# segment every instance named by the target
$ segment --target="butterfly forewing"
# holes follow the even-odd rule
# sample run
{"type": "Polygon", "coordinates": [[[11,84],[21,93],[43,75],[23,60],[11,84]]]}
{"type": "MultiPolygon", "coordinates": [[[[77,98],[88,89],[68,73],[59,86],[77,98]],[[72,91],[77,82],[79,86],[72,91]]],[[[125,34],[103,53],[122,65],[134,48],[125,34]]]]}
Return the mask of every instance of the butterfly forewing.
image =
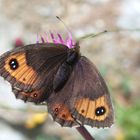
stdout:
{"type": "MultiPolygon", "coordinates": [[[[37,98],[37,94],[40,99],[41,99],[40,95],[42,95],[42,99],[44,98],[45,101],[43,94],[51,93],[52,87],[53,78],[59,67],[66,59],[67,55],[67,47],[63,45],[47,43],[43,44],[36,44],[30,45],[15,49],[4,54],[0,57],[0,75],[10,82],[16,95],[18,94],[16,93],[22,93],[19,97],[25,99],[24,96],[29,97],[29,94],[26,93],[36,93],[34,94],[37,98]]],[[[35,102],[35,99],[31,100],[35,102]]]]}

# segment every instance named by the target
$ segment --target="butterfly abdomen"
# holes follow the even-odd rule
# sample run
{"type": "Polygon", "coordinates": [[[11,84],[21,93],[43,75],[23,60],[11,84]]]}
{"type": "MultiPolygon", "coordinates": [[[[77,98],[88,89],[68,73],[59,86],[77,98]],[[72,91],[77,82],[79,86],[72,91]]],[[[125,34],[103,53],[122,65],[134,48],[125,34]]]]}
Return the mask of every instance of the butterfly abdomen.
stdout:
{"type": "Polygon", "coordinates": [[[73,69],[73,67],[76,63],[80,57],[80,54],[79,53],[75,51],[70,49],[69,51],[68,49],[68,53],[66,61],[60,66],[54,78],[53,84],[53,88],[55,92],[56,92],[62,89],[65,84],[67,81],[73,69]]]}

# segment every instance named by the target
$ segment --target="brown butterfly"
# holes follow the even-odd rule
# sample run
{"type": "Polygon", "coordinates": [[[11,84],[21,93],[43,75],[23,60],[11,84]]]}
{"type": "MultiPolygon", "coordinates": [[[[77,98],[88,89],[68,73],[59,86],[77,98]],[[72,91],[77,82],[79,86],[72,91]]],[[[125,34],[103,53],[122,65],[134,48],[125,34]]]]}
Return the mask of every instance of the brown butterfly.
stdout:
{"type": "Polygon", "coordinates": [[[104,80],[96,68],[90,60],[80,54],[79,44],[74,42],[70,36],[66,41],[58,34],[57,40],[51,32],[51,37],[54,43],[45,42],[43,38],[41,38],[43,42],[25,46],[18,48],[14,49],[11,51],[7,52],[0,57],[0,75],[10,82],[12,86],[12,90],[17,98],[21,99],[25,101],[37,103],[47,102],[48,111],[52,116],[54,120],[63,126],[70,127],[81,124],[82,125],[86,124],[95,127],[110,127],[113,123],[114,117],[112,105],[109,93],[106,85],[104,80]]]}

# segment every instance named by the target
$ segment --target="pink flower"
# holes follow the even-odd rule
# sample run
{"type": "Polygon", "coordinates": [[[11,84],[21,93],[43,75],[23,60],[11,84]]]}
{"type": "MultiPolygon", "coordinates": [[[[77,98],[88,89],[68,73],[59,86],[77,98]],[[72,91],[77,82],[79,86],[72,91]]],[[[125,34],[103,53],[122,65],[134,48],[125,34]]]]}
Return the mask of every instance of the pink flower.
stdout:
{"type": "MultiPolygon", "coordinates": [[[[48,37],[49,38],[47,33],[45,33],[45,37],[41,36],[40,37],[42,43],[51,43],[51,42],[55,44],[61,44],[65,45],[70,49],[75,47],[76,41],[73,41],[71,33],[69,33],[67,38],[65,39],[62,38],[61,34],[57,33],[55,34],[50,31],[50,37],[52,41],[49,41],[48,37]]],[[[39,39],[37,35],[37,43],[39,43],[39,39]]]]}

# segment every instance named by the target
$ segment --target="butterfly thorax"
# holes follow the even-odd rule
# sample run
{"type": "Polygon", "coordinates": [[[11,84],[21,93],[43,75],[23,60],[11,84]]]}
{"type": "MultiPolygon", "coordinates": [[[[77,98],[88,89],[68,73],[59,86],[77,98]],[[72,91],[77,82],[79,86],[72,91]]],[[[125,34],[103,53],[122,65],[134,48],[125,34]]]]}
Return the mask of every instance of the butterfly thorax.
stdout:
{"type": "Polygon", "coordinates": [[[75,64],[80,56],[79,52],[78,52],[73,49],[69,49],[68,51],[66,63],[67,63],[72,66],[73,65],[75,64]]]}

